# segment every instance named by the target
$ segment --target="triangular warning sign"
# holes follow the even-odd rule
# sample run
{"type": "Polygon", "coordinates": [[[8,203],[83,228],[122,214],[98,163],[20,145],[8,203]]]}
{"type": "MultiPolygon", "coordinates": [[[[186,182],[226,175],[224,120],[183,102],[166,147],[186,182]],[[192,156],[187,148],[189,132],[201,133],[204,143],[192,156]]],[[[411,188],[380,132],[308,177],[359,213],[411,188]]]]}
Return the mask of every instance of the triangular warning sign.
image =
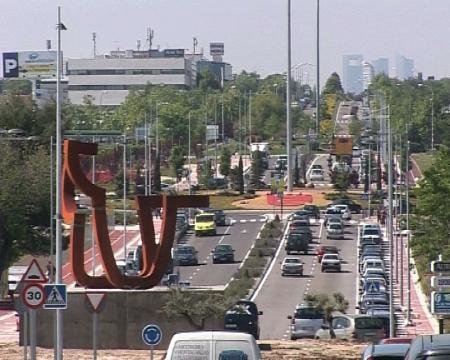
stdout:
{"type": "Polygon", "coordinates": [[[89,301],[92,306],[94,311],[97,311],[99,307],[106,295],[105,293],[86,293],[86,295],[89,301]]]}
{"type": "Polygon", "coordinates": [[[24,274],[21,280],[21,282],[47,282],[47,279],[44,274],[36,259],[33,259],[30,264],[27,270],[24,274]]]}

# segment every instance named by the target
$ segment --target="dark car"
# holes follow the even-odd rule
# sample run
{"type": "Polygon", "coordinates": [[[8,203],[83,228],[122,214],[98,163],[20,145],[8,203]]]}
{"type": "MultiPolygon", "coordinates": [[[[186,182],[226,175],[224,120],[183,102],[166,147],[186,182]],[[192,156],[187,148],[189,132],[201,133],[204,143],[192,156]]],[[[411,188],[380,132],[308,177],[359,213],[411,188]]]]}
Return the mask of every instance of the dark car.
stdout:
{"type": "Polygon", "coordinates": [[[234,250],[231,245],[227,244],[219,244],[214,248],[212,252],[213,258],[213,263],[234,263],[234,250]]]}
{"type": "Polygon", "coordinates": [[[226,218],[225,214],[223,210],[214,210],[215,216],[215,222],[217,226],[226,226],[226,218]]]}
{"type": "Polygon", "coordinates": [[[174,253],[174,261],[175,265],[198,265],[198,261],[197,254],[198,253],[193,246],[189,245],[179,245],[175,248],[174,253]]]}
{"type": "Polygon", "coordinates": [[[354,200],[348,199],[338,199],[334,201],[333,200],[332,205],[348,205],[349,208],[351,213],[361,214],[361,205],[358,204],[353,201],[354,200]]]}
{"type": "Polygon", "coordinates": [[[308,247],[310,240],[309,236],[306,234],[302,234],[290,233],[286,241],[285,250],[289,256],[292,252],[302,252],[306,255],[308,252],[308,247]]]}
{"type": "Polygon", "coordinates": [[[307,237],[310,243],[311,241],[312,243],[312,233],[310,229],[300,227],[298,228],[289,229],[289,235],[294,234],[300,234],[307,237]]]}
{"type": "Polygon", "coordinates": [[[226,312],[224,320],[224,326],[225,330],[239,331],[248,333],[252,335],[257,341],[259,338],[260,331],[259,322],[259,315],[263,315],[263,312],[258,310],[257,306],[254,302],[246,300],[239,300],[226,312]]]}
{"type": "Polygon", "coordinates": [[[373,308],[369,308],[366,312],[366,314],[380,319],[383,323],[384,328],[385,336],[387,339],[390,335],[390,313],[388,310],[384,310],[373,308]]]}
{"type": "Polygon", "coordinates": [[[407,360],[445,360],[450,359],[450,334],[441,334],[439,335],[418,335],[412,342],[406,355],[404,359],[407,360]]]}
{"type": "Polygon", "coordinates": [[[403,360],[405,355],[409,348],[409,344],[381,344],[375,345],[371,344],[366,347],[363,352],[361,356],[361,360],[403,360]]]}
{"type": "Polygon", "coordinates": [[[320,210],[318,206],[310,204],[311,205],[305,205],[303,209],[303,211],[306,211],[309,215],[309,216],[314,218],[316,219],[320,219],[320,210]]]}

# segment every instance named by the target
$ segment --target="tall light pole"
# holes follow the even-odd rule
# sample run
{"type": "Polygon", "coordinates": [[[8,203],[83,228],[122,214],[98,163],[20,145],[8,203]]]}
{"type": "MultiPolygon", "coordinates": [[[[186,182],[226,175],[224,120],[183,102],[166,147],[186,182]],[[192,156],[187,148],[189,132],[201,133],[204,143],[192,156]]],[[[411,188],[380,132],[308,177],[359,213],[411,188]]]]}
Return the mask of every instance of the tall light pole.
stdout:
{"type": "Polygon", "coordinates": [[[316,34],[317,32],[316,39],[316,137],[319,133],[320,105],[320,49],[319,45],[320,35],[319,29],[320,31],[320,0],[317,0],[317,11],[316,34]]]}
{"type": "MultiPolygon", "coordinates": [[[[389,297],[390,337],[395,337],[395,327],[394,306],[393,299],[394,295],[393,290],[394,285],[393,276],[393,253],[394,249],[393,244],[393,198],[392,189],[393,185],[392,162],[393,157],[392,150],[392,143],[391,122],[389,118],[387,120],[388,132],[388,199],[388,230],[390,253],[389,252],[390,266],[389,297]]],[[[387,116],[389,117],[389,106],[387,112],[387,116]]]]}
{"type": "Polygon", "coordinates": [[[127,142],[126,133],[124,134],[123,153],[123,215],[124,237],[124,245],[123,243],[124,258],[126,258],[127,254],[127,218],[126,208],[127,186],[127,178],[126,174],[127,170],[126,161],[126,148],[127,142]]]}
{"type": "MultiPolygon", "coordinates": [[[[56,237],[55,241],[56,245],[56,283],[61,284],[62,282],[62,230],[61,207],[61,197],[62,151],[61,147],[62,143],[61,110],[61,72],[62,68],[61,49],[61,30],[68,30],[61,21],[61,7],[58,5],[57,12],[57,71],[56,94],[56,180],[56,205],[55,209],[56,225],[56,237]]],[[[63,355],[62,351],[63,347],[63,310],[57,308],[56,313],[56,360],[62,360],[63,355]]]]}
{"type": "Polygon", "coordinates": [[[287,191],[291,193],[293,189],[292,178],[292,137],[291,130],[292,132],[290,115],[291,109],[291,48],[291,0],[288,0],[287,3],[288,7],[287,36],[287,64],[286,95],[286,130],[287,164],[287,191]]]}
{"type": "Polygon", "coordinates": [[[406,180],[405,178],[406,184],[406,209],[407,217],[406,215],[407,229],[407,267],[408,265],[407,272],[407,308],[406,325],[411,325],[411,286],[410,263],[411,259],[410,258],[411,254],[410,243],[411,236],[410,235],[410,219],[409,196],[409,148],[410,144],[408,132],[408,128],[407,126],[406,137],[406,146],[407,144],[406,151],[405,172],[406,180]]]}

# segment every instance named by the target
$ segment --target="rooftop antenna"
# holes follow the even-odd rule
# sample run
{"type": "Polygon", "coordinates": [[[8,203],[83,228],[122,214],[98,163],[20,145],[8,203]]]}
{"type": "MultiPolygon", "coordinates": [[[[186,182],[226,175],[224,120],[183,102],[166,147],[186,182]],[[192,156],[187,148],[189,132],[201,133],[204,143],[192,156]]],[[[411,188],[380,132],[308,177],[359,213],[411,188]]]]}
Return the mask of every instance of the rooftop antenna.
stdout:
{"type": "Polygon", "coordinates": [[[148,41],[149,47],[149,52],[152,48],[153,41],[154,35],[154,30],[149,27],[147,29],[147,33],[146,44],[148,41]]]}
{"type": "Polygon", "coordinates": [[[196,48],[198,44],[198,41],[196,37],[193,37],[193,55],[197,54],[196,53],[196,48]]]}
{"type": "Polygon", "coordinates": [[[137,51],[140,51],[141,44],[141,40],[137,40],[137,51]]]}
{"type": "Polygon", "coordinates": [[[96,57],[96,32],[93,32],[92,35],[93,46],[93,50],[94,58],[96,57]]]}

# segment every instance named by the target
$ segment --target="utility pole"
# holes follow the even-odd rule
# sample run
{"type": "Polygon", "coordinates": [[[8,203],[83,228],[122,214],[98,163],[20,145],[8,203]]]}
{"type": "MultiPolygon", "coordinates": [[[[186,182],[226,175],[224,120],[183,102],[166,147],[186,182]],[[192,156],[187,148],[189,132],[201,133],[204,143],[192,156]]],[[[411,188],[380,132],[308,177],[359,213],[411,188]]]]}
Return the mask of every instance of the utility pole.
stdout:
{"type": "Polygon", "coordinates": [[[221,100],[221,110],[222,132],[222,143],[225,144],[224,124],[224,95],[222,91],[221,100]]]}
{"type": "MultiPolygon", "coordinates": [[[[392,155],[392,143],[391,122],[389,118],[387,120],[388,130],[388,197],[388,231],[390,251],[389,258],[390,267],[389,298],[390,326],[390,338],[395,337],[395,328],[394,305],[393,301],[394,296],[393,289],[394,286],[393,275],[394,274],[393,269],[394,265],[393,260],[393,253],[394,249],[393,244],[393,200],[392,187],[393,183],[392,164],[392,155]]],[[[387,111],[389,117],[389,107],[387,111]]]]}
{"type": "Polygon", "coordinates": [[[127,178],[126,173],[127,169],[126,162],[126,145],[127,141],[126,134],[124,134],[123,153],[123,215],[124,237],[124,243],[123,247],[124,253],[124,258],[126,258],[127,254],[127,217],[126,209],[127,187],[127,178]]]}
{"type": "Polygon", "coordinates": [[[291,0],[288,0],[287,4],[288,6],[288,19],[287,23],[288,27],[287,32],[287,45],[288,49],[287,54],[286,93],[286,131],[287,163],[287,191],[291,193],[293,189],[292,178],[292,150],[291,117],[290,119],[291,113],[291,52],[291,0]]]}
{"type": "Polygon", "coordinates": [[[320,35],[319,29],[320,31],[320,0],[317,0],[317,22],[316,27],[317,25],[316,46],[316,101],[316,137],[319,133],[320,119],[320,49],[319,45],[320,35]]]}
{"type": "Polygon", "coordinates": [[[410,232],[410,219],[409,196],[409,148],[410,144],[408,130],[408,125],[406,128],[406,143],[405,170],[406,180],[405,178],[406,184],[406,210],[407,214],[406,218],[407,226],[407,310],[406,325],[411,325],[411,286],[410,263],[411,259],[410,258],[411,253],[410,246],[410,241],[411,237],[410,232]]]}

